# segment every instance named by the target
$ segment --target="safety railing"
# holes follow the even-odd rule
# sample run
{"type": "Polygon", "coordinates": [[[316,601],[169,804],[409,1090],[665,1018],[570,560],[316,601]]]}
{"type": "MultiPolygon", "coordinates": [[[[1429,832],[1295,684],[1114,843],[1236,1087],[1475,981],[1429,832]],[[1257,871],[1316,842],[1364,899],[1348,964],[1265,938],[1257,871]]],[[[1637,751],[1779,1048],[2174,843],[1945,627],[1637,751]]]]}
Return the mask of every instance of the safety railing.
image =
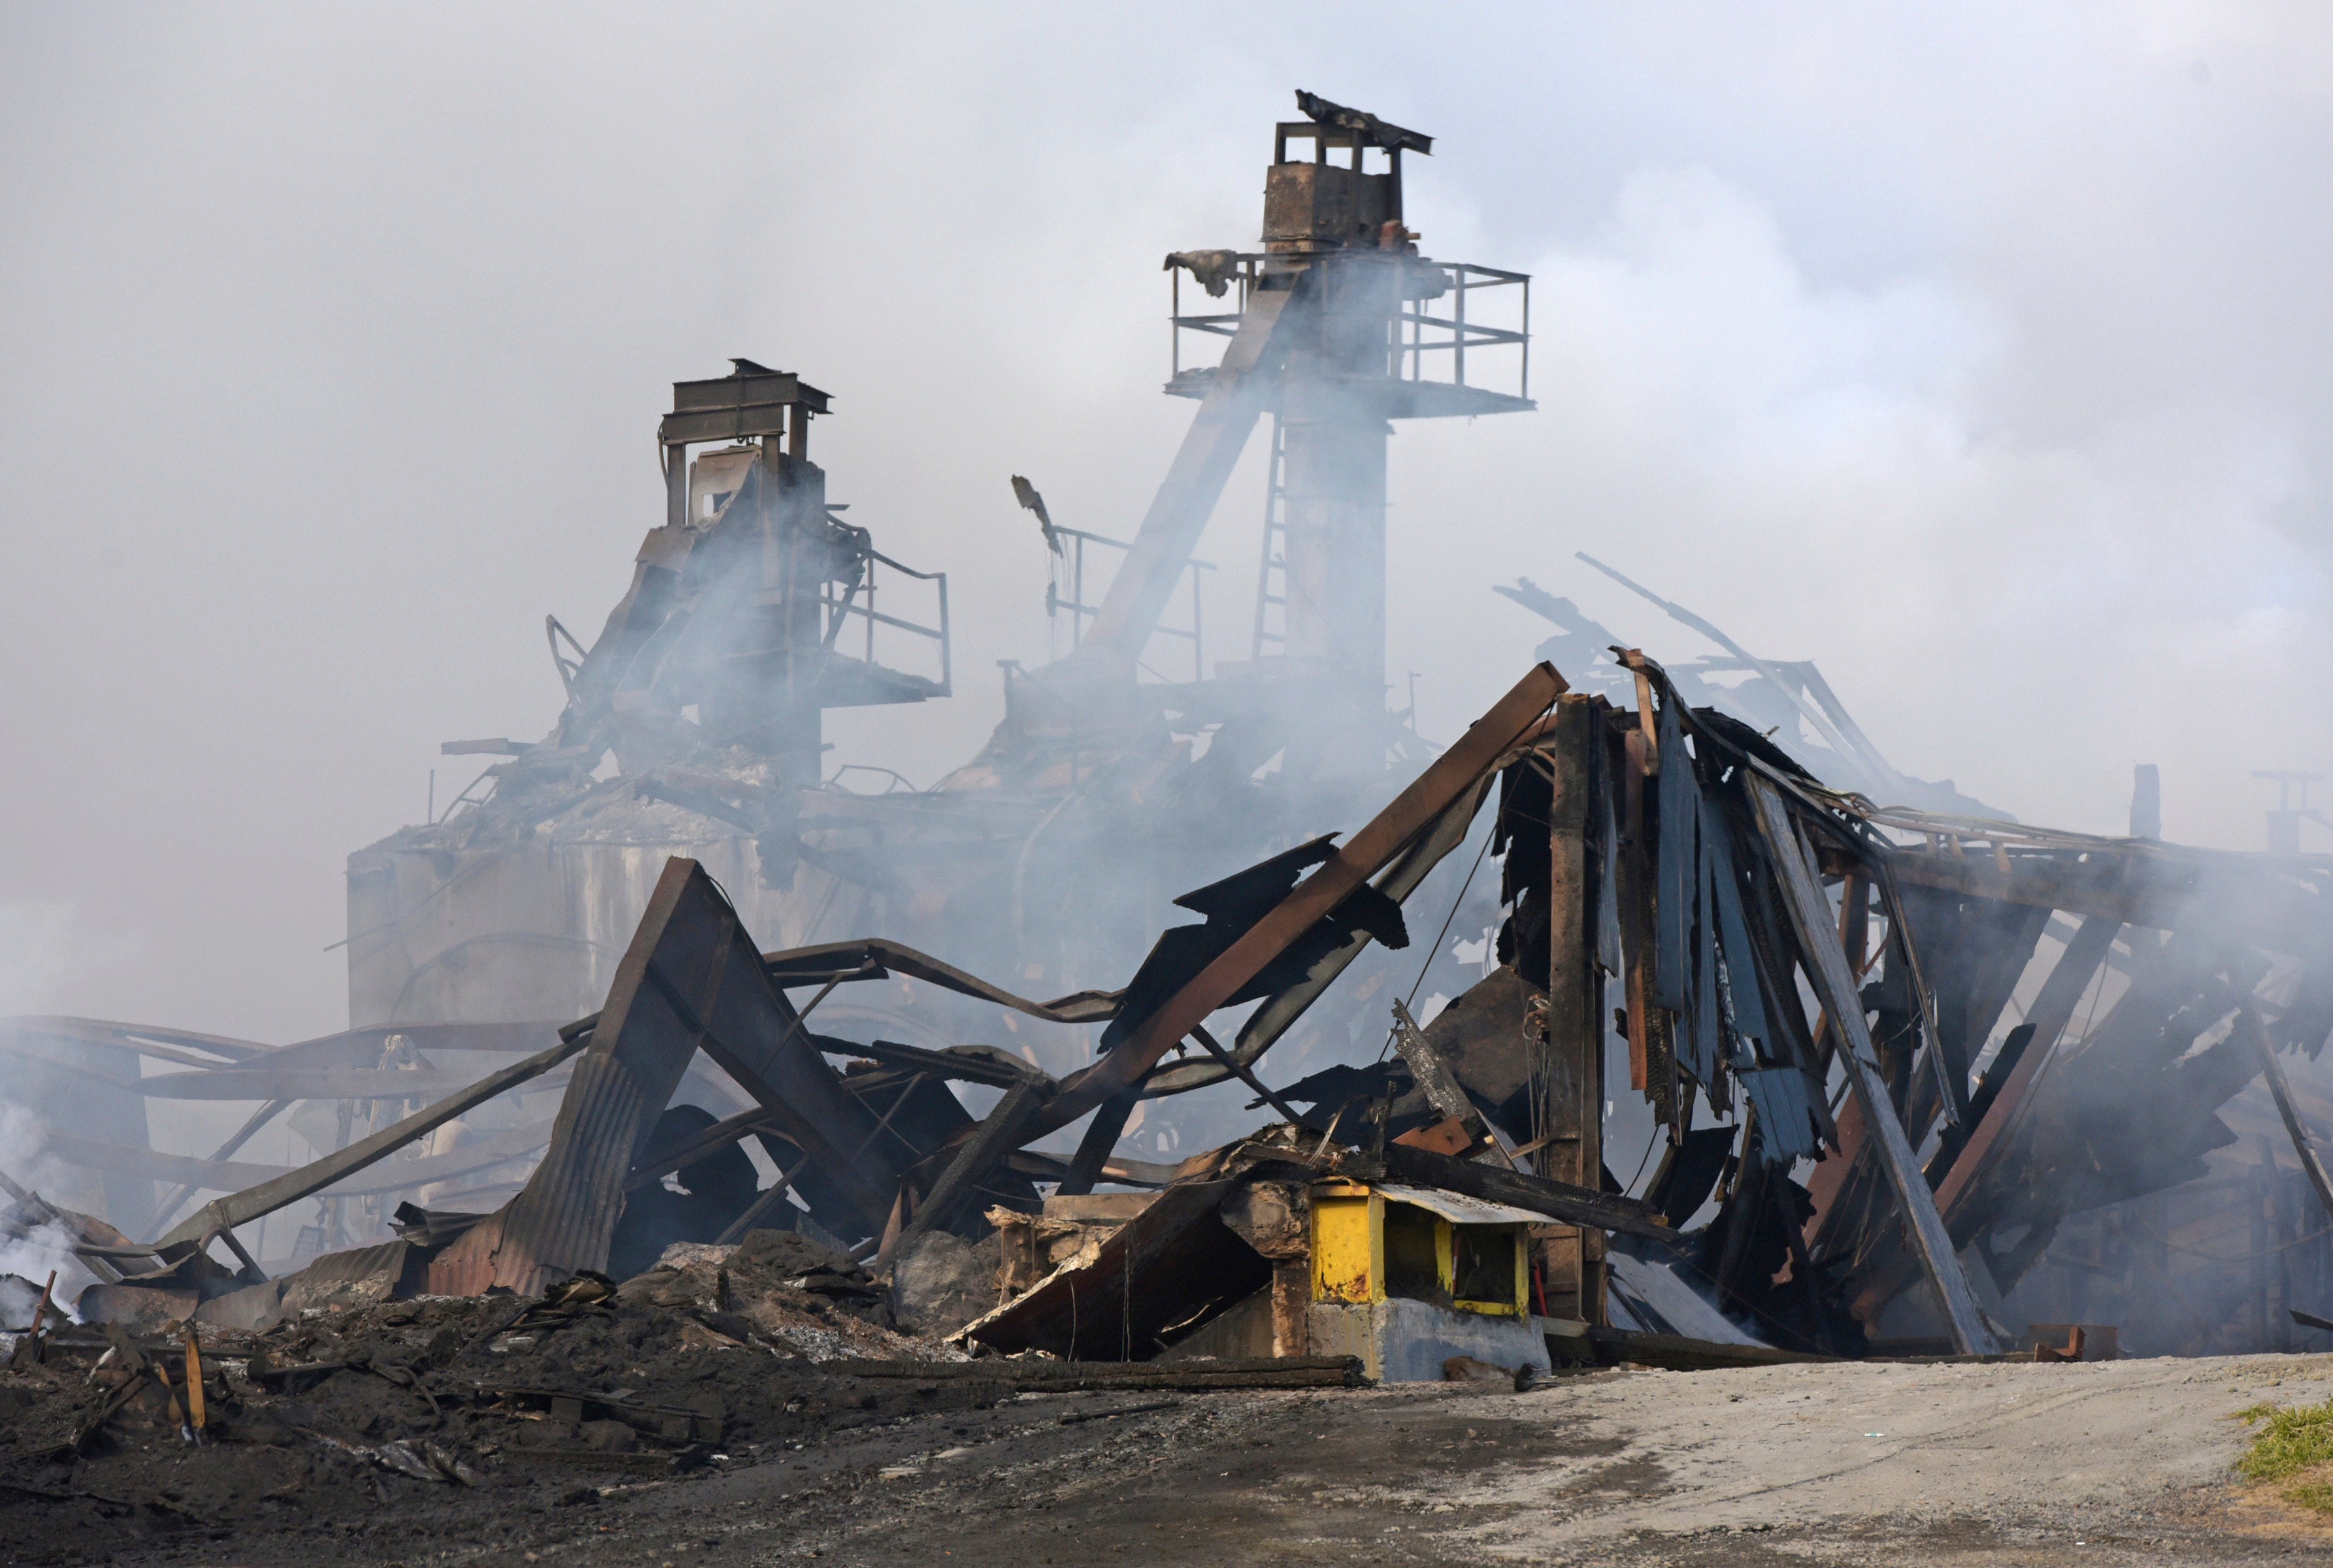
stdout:
{"type": "MultiPolygon", "coordinates": [[[[1527,400],[1530,396],[1530,274],[1468,263],[1407,258],[1413,266],[1440,271],[1444,288],[1431,299],[1407,299],[1387,322],[1387,377],[1408,382],[1467,387],[1527,400]],[[1514,349],[1511,365],[1485,366],[1485,352],[1514,349]]],[[[1201,397],[1215,372],[1212,364],[1186,363],[1186,332],[1223,342],[1236,335],[1267,256],[1263,253],[1237,253],[1224,274],[1227,301],[1236,300],[1236,308],[1184,311],[1181,297],[1186,268],[1170,269],[1170,390],[1201,397]]]]}
{"type": "Polygon", "coordinates": [[[864,631],[863,659],[870,665],[878,664],[876,626],[888,626],[936,644],[938,663],[937,696],[952,694],[952,639],[946,572],[922,572],[868,547],[861,554],[863,569],[859,578],[845,585],[830,582],[822,588],[820,601],[826,614],[822,641],[830,649],[837,647],[852,617],[858,617],[864,631]],[[933,584],[936,591],[937,626],[927,626],[876,608],[878,564],[911,579],[933,584]]]}

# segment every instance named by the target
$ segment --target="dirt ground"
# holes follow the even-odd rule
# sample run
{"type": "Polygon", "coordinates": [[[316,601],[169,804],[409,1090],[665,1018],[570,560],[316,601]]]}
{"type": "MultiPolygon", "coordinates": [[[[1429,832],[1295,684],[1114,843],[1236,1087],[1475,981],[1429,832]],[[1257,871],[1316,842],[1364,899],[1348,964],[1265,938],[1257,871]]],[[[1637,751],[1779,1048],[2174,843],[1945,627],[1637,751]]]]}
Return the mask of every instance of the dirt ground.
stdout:
{"type": "MultiPolygon", "coordinates": [[[[2268,1357],[2050,1366],[1835,1364],[1691,1373],[1617,1371],[1560,1378],[1522,1395],[1495,1383],[1291,1393],[1013,1395],[992,1384],[949,1390],[952,1410],[894,1386],[785,1371],[766,1347],[686,1350],[734,1400],[784,1399],[791,1417],[738,1410],[734,1440],[684,1474],[645,1453],[538,1466],[487,1455],[476,1488],[353,1469],[336,1485],[225,1498],[205,1489],[213,1455],[149,1433],[139,1475],[158,1503],[11,1495],[0,1503],[4,1529],[8,1563],[645,1564],[686,1568],[754,1563],[1350,1563],[1808,1564],[2210,1563],[2325,1561],[2333,1532],[2294,1519],[2232,1483],[2249,1405],[2317,1402],[2333,1391],[2333,1358],[2268,1357]],[[750,1359],[772,1370],[740,1382],[750,1359]]],[[[74,1476],[58,1473],[46,1491],[70,1495],[74,1476]]]]}

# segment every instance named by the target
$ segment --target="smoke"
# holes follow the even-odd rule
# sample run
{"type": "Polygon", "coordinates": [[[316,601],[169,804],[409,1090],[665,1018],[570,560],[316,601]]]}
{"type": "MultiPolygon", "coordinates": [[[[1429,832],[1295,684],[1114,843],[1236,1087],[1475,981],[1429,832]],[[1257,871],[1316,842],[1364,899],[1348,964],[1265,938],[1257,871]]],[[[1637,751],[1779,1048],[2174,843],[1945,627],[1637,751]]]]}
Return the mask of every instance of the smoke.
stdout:
{"type": "MultiPolygon", "coordinates": [[[[2248,770],[2306,750],[2322,706],[2328,590],[2322,563],[2290,526],[2310,485],[2292,430],[2271,410],[2206,392],[2134,407],[2069,440],[2046,441],[2007,416],[2034,353],[2010,309],[1944,272],[1909,273],[1858,287],[1814,281],[1771,209],[1735,182],[1690,167],[1632,175],[1593,234],[1536,262],[1535,428],[1434,437],[1431,462],[1400,470],[1417,508],[1463,464],[1500,475],[1489,486],[1509,499],[1498,551],[1410,555],[1397,575],[1448,606],[1425,627],[1450,627],[1473,578],[1526,573],[1660,657],[1719,651],[1570,557],[1593,552],[1776,659],[1812,657],[1898,768],[1960,786],[2030,820],[2118,832],[2133,760],[2164,764],[2168,834],[2191,842],[2258,847],[2248,770]],[[2245,748],[2197,747],[2190,737],[2202,722],[2258,740],[2245,748]]],[[[1538,636],[1540,625],[1520,610],[1485,613],[1464,649],[1486,664],[1499,638],[1538,636]]],[[[1412,636],[1412,657],[1438,664],[1434,644],[1412,636]]]]}
{"type": "MultiPolygon", "coordinates": [[[[27,901],[0,902],[0,1016],[42,1009],[59,995],[75,963],[82,932],[73,911],[67,906],[27,901]]],[[[0,1170],[19,1186],[51,1197],[72,1179],[66,1171],[41,1154],[48,1129],[35,1108],[16,1103],[6,1085],[19,1075],[0,1076],[0,1170]]],[[[53,1269],[59,1273],[58,1302],[66,1304],[91,1277],[70,1251],[72,1238],[54,1224],[43,1224],[14,1236],[0,1229],[0,1276],[14,1276],[40,1286],[53,1269]]],[[[24,1327],[29,1322],[33,1301],[16,1302],[21,1289],[11,1289],[0,1305],[0,1328],[24,1327]]],[[[5,1194],[0,1194],[0,1211],[11,1206],[5,1194]]]]}
{"type": "Polygon", "coordinates": [[[0,1016],[43,1010],[72,990],[73,970],[86,951],[91,934],[71,904],[36,900],[0,900],[0,1016]]]}
{"type": "MultiPolygon", "coordinates": [[[[1302,85],[1436,136],[1407,183],[1427,254],[1534,271],[1536,414],[1403,426],[1392,451],[1393,683],[1417,670],[1424,729],[1447,739],[1512,679],[1544,630],[1486,588],[1527,573],[1658,655],[1700,652],[1690,636],[1571,563],[1586,548],[1778,657],[1813,657],[1891,760],[2041,822],[2118,826],[2135,760],[2163,764],[2166,831],[2199,843],[2258,844],[2256,769],[2323,765],[2328,301],[2307,263],[2333,234],[2315,153],[2328,131],[2324,19],[2275,5],[1751,14],[1723,7],[1452,12],[1445,48],[1421,46],[1415,8],[850,14],[700,6],[674,20],[575,6],[554,30],[523,14],[15,10],[0,25],[0,194],[15,221],[0,274],[11,378],[0,394],[0,505],[25,524],[0,653],[14,671],[0,712],[41,757],[12,778],[10,906],[75,908],[126,945],[65,972],[38,1005],[283,1041],[343,1021],[344,855],[446,801],[472,770],[435,751],[449,737],[538,736],[560,703],[540,617],[596,626],[661,504],[649,438],[671,379],[719,373],[730,353],[798,369],[838,397],[811,449],[887,554],[951,573],[957,697],[834,718],[835,760],[889,765],[925,783],[973,755],[1003,707],[994,660],[1043,658],[1045,547],[1006,485],[1025,473],[1064,525],[1130,534],[1189,419],[1166,397],[1165,252],[1253,243],[1271,127],[1302,85]]],[[[1251,460],[1200,549],[1221,565],[1208,618],[1242,654],[1263,482],[1251,460]]]]}
{"type": "MultiPolygon", "coordinates": [[[[0,1276],[14,1276],[41,1286],[53,1270],[59,1277],[54,1301],[68,1306],[82,1285],[93,1279],[71,1251],[73,1238],[59,1225],[46,1222],[13,1236],[0,1230],[0,1276]]],[[[0,1166],[20,1185],[38,1193],[65,1177],[62,1170],[39,1154],[47,1130],[34,1113],[24,1107],[0,1100],[0,1166]]],[[[29,1303],[24,1311],[0,1319],[0,1327],[20,1327],[29,1324],[29,1303]]]]}

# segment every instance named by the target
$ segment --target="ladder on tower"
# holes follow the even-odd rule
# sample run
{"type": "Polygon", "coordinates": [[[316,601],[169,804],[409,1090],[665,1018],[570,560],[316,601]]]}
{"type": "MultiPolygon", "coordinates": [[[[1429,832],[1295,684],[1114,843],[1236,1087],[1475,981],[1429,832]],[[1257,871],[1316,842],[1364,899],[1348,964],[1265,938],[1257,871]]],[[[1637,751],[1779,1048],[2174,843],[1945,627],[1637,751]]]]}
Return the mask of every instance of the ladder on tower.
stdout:
{"type": "Polygon", "coordinates": [[[1285,559],[1286,528],[1283,512],[1283,436],[1280,415],[1273,414],[1266,500],[1251,658],[1263,658],[1268,643],[1285,650],[1286,631],[1287,578],[1285,559]],[[1277,626],[1272,626],[1272,607],[1278,607],[1277,626]]]}

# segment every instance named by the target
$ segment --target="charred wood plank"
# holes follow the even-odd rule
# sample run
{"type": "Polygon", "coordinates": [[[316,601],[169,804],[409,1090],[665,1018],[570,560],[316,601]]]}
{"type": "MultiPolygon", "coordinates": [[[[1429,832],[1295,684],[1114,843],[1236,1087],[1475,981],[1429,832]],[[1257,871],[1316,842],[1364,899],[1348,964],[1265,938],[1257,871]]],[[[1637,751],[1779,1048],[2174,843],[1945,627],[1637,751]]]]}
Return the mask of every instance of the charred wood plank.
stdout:
{"type": "MultiPolygon", "coordinates": [[[[1232,1061],[1252,1066],[1375,940],[1370,932],[1361,929],[1314,963],[1302,979],[1269,997],[1250,1015],[1228,1052],[1232,1061]]],[[[1434,868],[1464,842],[1493,779],[1487,772],[1473,790],[1454,800],[1426,830],[1400,853],[1374,880],[1373,885],[1397,905],[1407,900],[1434,868]]],[[[1183,1061],[1157,1066],[1143,1081],[1147,1098],[1182,1093],[1224,1080],[1228,1071],[1220,1062],[1183,1061]]]]}
{"type": "Polygon", "coordinates": [[[1652,873],[1647,843],[1646,780],[1653,770],[1656,742],[1648,680],[1640,674],[1640,728],[1626,736],[1623,760],[1614,771],[1620,781],[1621,810],[1618,887],[1622,931],[1631,1088],[1649,1095],[1657,1123],[1670,1122],[1667,1072],[1655,1073],[1650,976],[1653,924],[1652,873]]]}
{"type": "MultiPolygon", "coordinates": [[[[1542,1146],[1533,1157],[1534,1170],[1543,1177],[1578,1189],[1600,1190],[1603,1157],[1604,979],[1599,961],[1599,911],[1612,890],[1600,885],[1608,867],[1604,839],[1611,831],[1599,738],[1601,702],[1570,693],[1558,699],[1549,731],[1533,750],[1552,771],[1543,847],[1548,871],[1547,1005],[1543,1037],[1534,1041],[1539,1091],[1533,1129],[1542,1146]]],[[[1598,1228],[1572,1227],[1535,1242],[1552,1314],[1594,1324],[1605,1322],[1604,1238],[1598,1228]]]]}

